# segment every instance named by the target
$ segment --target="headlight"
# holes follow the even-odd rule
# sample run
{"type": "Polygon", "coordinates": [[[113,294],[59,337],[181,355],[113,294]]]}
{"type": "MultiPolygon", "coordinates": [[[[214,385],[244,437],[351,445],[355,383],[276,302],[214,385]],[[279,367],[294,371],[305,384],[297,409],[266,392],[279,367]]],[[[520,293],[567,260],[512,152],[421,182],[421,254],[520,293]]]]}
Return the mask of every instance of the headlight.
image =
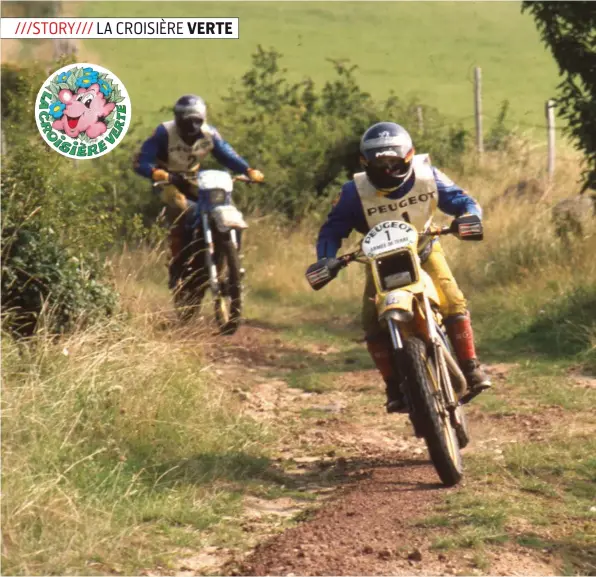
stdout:
{"type": "Polygon", "coordinates": [[[215,189],[210,191],[209,192],[209,199],[211,204],[221,204],[225,202],[226,196],[226,192],[222,189],[215,189]]]}

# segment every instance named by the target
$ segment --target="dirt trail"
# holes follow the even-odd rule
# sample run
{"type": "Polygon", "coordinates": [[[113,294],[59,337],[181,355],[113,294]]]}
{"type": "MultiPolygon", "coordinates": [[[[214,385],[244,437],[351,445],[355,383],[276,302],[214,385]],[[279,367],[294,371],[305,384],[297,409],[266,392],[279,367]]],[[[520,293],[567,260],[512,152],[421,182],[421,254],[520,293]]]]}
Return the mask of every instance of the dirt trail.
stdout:
{"type": "MultiPolygon", "coordinates": [[[[428,458],[424,442],[413,437],[407,416],[385,415],[381,382],[375,371],[352,368],[353,361],[324,344],[291,345],[278,338],[271,328],[245,326],[222,347],[220,343],[208,353],[218,373],[234,386],[245,412],[260,420],[280,420],[297,423],[297,435],[279,442],[278,460],[285,475],[302,481],[299,489],[318,495],[318,507],[304,514],[301,522],[279,533],[275,519],[292,515],[305,508],[305,503],[283,499],[255,508],[255,503],[246,502],[246,530],[255,546],[247,555],[226,551],[210,557],[206,563],[187,564],[182,574],[205,573],[231,575],[382,575],[422,574],[429,575],[460,574],[555,575],[558,571],[555,559],[540,551],[531,551],[513,544],[500,547],[498,554],[487,551],[481,564],[472,551],[457,550],[441,552],[430,547],[435,539],[449,534],[449,527],[425,527],[420,521],[433,515],[437,503],[460,488],[443,488],[428,458]],[[315,393],[289,387],[283,376],[315,363],[320,362],[343,363],[342,370],[333,374],[334,389],[315,393]],[[322,416],[299,427],[305,410],[322,416]]],[[[483,450],[498,460],[503,445],[541,432],[557,414],[523,419],[490,417],[471,405],[468,411],[473,441],[463,454],[483,450]]],[[[497,384],[505,387],[508,366],[489,367],[497,384]]]]}

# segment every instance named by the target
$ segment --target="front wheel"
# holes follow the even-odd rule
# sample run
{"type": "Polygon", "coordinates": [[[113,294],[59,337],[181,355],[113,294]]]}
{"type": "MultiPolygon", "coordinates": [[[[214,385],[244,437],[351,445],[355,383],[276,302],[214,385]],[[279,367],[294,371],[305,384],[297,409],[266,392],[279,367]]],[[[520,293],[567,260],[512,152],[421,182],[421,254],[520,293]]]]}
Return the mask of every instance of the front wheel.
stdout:
{"type": "Polygon", "coordinates": [[[239,326],[242,312],[242,285],[240,260],[236,246],[231,240],[224,240],[218,248],[217,270],[220,293],[214,300],[214,310],[216,322],[220,330],[221,334],[228,335],[235,333],[239,326]]]}
{"type": "Polygon", "coordinates": [[[406,354],[408,358],[408,372],[406,383],[409,398],[414,412],[413,419],[424,436],[431,459],[442,482],[447,486],[454,486],[463,478],[463,465],[458,440],[450,419],[449,413],[445,405],[439,384],[436,377],[438,373],[432,365],[433,359],[428,355],[425,343],[417,338],[410,338],[404,342],[406,354]]]}

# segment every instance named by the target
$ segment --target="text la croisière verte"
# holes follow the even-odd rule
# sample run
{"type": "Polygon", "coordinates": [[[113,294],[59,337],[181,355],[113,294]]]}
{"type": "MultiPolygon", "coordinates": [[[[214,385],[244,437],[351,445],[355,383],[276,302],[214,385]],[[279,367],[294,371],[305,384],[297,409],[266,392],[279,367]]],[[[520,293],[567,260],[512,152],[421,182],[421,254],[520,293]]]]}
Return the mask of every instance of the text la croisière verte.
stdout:
{"type": "Polygon", "coordinates": [[[115,109],[116,119],[113,127],[109,134],[97,143],[87,145],[83,143],[76,141],[72,143],[67,141],[64,134],[60,136],[52,129],[52,116],[47,112],[52,96],[51,92],[44,92],[38,108],[43,109],[39,113],[39,117],[42,129],[53,146],[60,149],[63,152],[74,157],[91,157],[107,150],[106,142],[112,145],[120,136],[125,125],[124,122],[127,112],[127,105],[116,105],[115,109]]]}

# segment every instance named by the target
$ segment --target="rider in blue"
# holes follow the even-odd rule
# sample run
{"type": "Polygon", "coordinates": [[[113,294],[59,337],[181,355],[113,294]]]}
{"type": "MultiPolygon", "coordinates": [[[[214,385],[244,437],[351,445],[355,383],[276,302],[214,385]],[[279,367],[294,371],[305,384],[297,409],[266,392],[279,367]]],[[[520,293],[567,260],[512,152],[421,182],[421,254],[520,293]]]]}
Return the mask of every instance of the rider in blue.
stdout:
{"type": "MultiPolygon", "coordinates": [[[[361,138],[360,149],[364,171],[354,175],[353,179],[344,184],[326,221],[320,229],[316,247],[318,259],[335,257],[344,239],[354,230],[364,235],[378,223],[388,220],[405,220],[421,231],[437,209],[456,218],[472,214],[482,218],[482,210],[476,201],[438,169],[431,165],[429,155],[416,154],[410,135],[402,126],[391,122],[380,122],[370,127],[361,138]]],[[[472,396],[490,387],[490,381],[481,369],[476,357],[473,334],[466,301],[451,272],[439,241],[435,238],[432,242],[420,241],[419,250],[422,267],[431,277],[441,299],[441,310],[446,329],[472,396]]],[[[374,302],[375,288],[369,269],[363,298],[362,321],[369,352],[386,383],[387,412],[403,412],[407,409],[391,361],[391,343],[388,332],[379,323],[374,302]]]]}
{"type": "Polygon", "coordinates": [[[206,123],[206,105],[200,97],[195,95],[184,95],[177,100],[174,107],[174,119],[161,123],[143,144],[134,161],[134,169],[136,173],[155,182],[166,181],[171,185],[162,187],[162,199],[167,205],[167,215],[171,225],[169,238],[172,257],[169,268],[170,274],[169,287],[175,288],[181,275],[183,264],[187,257],[185,249],[191,241],[184,219],[194,208],[193,188],[189,183],[199,170],[201,160],[210,153],[223,165],[234,173],[245,174],[256,182],[262,182],[265,176],[259,171],[252,168],[220,135],[216,128],[206,123]]]}

